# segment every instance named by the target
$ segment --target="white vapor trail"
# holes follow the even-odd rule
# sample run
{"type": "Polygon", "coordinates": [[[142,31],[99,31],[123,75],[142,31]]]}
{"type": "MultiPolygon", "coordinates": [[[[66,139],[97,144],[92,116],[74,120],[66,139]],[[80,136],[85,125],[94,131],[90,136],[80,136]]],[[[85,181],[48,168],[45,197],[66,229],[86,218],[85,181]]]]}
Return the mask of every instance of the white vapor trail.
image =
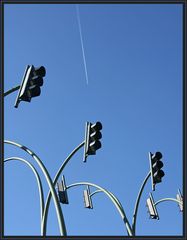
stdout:
{"type": "Polygon", "coordinates": [[[81,25],[79,13],[79,8],[77,4],[76,6],[77,18],[78,22],[80,37],[82,50],[84,65],[86,78],[87,86],[88,84],[88,78],[87,67],[86,63],[85,54],[82,35],[81,25]]]}

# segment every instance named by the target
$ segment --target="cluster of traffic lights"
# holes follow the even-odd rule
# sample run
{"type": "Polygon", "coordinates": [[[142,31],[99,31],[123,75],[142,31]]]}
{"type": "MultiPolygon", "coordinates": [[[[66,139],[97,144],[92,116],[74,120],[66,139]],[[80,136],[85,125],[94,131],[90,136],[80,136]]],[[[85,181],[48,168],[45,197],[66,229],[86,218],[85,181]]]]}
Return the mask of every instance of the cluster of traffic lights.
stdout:
{"type": "MultiPolygon", "coordinates": [[[[21,101],[31,102],[32,97],[40,96],[41,92],[40,88],[43,84],[43,78],[46,74],[46,69],[42,66],[36,68],[32,65],[28,65],[25,70],[25,71],[19,90],[15,103],[16,109],[21,101]]],[[[97,150],[101,148],[101,144],[100,140],[102,137],[100,130],[102,130],[102,124],[99,122],[94,123],[94,124],[90,122],[86,122],[85,133],[85,140],[83,161],[86,162],[87,157],[90,155],[95,155],[97,150]]],[[[163,167],[163,162],[161,161],[162,157],[162,152],[157,152],[153,155],[150,151],[149,156],[151,176],[152,188],[154,192],[156,184],[161,182],[162,178],[165,174],[163,170],[160,169],[163,167]]],[[[61,203],[65,204],[69,204],[68,198],[65,179],[63,175],[62,182],[57,183],[58,189],[59,199],[61,203]]],[[[150,196],[147,200],[147,205],[151,218],[155,219],[159,219],[159,217],[155,205],[152,194],[150,192],[150,196]]],[[[91,199],[90,194],[89,185],[84,192],[84,197],[85,207],[89,208],[93,208],[91,199]]],[[[179,194],[178,193],[177,198],[181,200],[183,195],[179,194]]],[[[181,210],[183,205],[179,205],[181,210]]]]}

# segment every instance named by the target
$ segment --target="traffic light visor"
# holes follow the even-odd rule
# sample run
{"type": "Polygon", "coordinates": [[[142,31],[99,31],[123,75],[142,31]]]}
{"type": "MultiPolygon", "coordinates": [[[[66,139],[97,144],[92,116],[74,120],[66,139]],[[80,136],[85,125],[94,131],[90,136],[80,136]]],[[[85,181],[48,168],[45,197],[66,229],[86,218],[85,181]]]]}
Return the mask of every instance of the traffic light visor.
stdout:
{"type": "Polygon", "coordinates": [[[101,132],[97,131],[95,132],[94,132],[90,135],[92,138],[101,139],[102,137],[102,136],[101,132]]]}

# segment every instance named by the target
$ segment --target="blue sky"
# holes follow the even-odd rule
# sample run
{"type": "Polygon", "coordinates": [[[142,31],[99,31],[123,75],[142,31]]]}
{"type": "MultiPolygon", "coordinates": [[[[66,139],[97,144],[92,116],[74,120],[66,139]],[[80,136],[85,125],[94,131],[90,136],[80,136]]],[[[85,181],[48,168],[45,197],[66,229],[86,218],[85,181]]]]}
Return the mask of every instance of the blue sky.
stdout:
{"type": "MultiPolygon", "coordinates": [[[[67,185],[77,182],[85,181],[97,184],[113,192],[120,200],[131,224],[135,201],[140,187],[149,170],[148,152],[162,151],[165,175],[162,183],[156,185],[156,191],[152,193],[156,201],[163,198],[176,196],[178,187],[182,190],[182,40],[182,5],[178,4],[80,4],[79,9],[88,78],[87,84],[75,5],[71,4],[5,4],[4,21],[4,87],[5,91],[20,84],[26,65],[31,64],[37,67],[43,65],[46,69],[46,75],[40,96],[32,99],[31,103],[21,102],[18,109],[13,108],[17,93],[13,93],[5,98],[4,105],[4,133],[5,139],[20,143],[30,148],[40,157],[53,178],[63,161],[75,147],[84,140],[85,121],[95,122],[100,121],[103,125],[102,136],[102,147],[95,156],[88,157],[87,163],[83,163],[83,148],[74,156],[64,170],[67,185]]],[[[33,174],[29,168],[20,162],[13,161],[6,164],[4,178],[5,190],[4,227],[5,235],[40,235],[40,218],[39,197],[36,181],[33,174]]],[[[127,234],[120,216],[113,204],[104,194],[100,193],[93,196],[93,210],[84,209],[83,194],[84,187],[68,189],[69,205],[62,205],[68,235],[76,236],[81,235],[114,235],[123,236],[127,234]]],[[[137,235],[182,235],[182,216],[176,203],[172,202],[164,202],[159,204],[157,208],[160,217],[159,221],[150,219],[145,204],[151,190],[151,182],[149,178],[140,203],[137,221],[137,235]]],[[[47,235],[60,235],[53,201],[49,213],[47,235]]],[[[30,156],[16,147],[5,145],[5,157],[19,156],[32,162],[42,176],[41,172],[30,156]]],[[[41,178],[46,196],[49,189],[44,178],[41,178]]]]}

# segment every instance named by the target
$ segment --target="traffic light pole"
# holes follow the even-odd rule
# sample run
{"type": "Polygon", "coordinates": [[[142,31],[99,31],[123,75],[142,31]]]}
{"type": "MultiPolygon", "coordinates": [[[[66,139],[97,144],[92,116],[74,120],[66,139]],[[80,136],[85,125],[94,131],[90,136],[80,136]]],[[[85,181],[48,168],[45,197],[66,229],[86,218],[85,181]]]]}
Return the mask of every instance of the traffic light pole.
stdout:
{"type": "MultiPolygon", "coordinates": [[[[56,175],[53,180],[53,185],[54,187],[57,183],[58,179],[60,176],[63,170],[67,164],[73,156],[80,148],[84,146],[85,141],[84,141],[74,149],[64,161],[59,169],[56,174],[56,175]]],[[[42,225],[42,235],[45,236],[46,236],[46,231],[47,223],[48,213],[50,202],[52,195],[51,196],[51,191],[49,191],[47,197],[44,209],[42,225]]]]}
{"type": "MultiPolygon", "coordinates": [[[[117,203],[118,201],[118,203],[123,211],[124,211],[124,210],[121,203],[120,202],[117,198],[118,197],[114,197],[116,196],[111,192],[107,190],[109,192],[107,193],[111,193],[109,194],[114,198],[117,203]]],[[[97,193],[102,192],[104,191],[98,190],[95,191],[90,194],[90,197],[96,194],[97,193]]]]}
{"type": "MultiPolygon", "coordinates": [[[[9,157],[4,160],[4,163],[11,161],[19,161],[26,164],[27,165],[28,165],[33,172],[36,178],[38,186],[40,201],[40,212],[41,224],[42,224],[42,220],[44,208],[44,198],[43,189],[40,177],[37,171],[31,163],[30,163],[26,160],[22,158],[16,157],[9,157]]],[[[42,225],[41,226],[41,234],[42,232],[42,225]]]]}
{"type": "Polygon", "coordinates": [[[131,227],[128,220],[122,207],[122,206],[119,201],[116,197],[114,199],[114,195],[110,193],[110,192],[103,188],[95,184],[87,182],[80,182],[72,184],[68,186],[67,185],[67,189],[72,188],[70,187],[82,186],[86,185],[87,186],[91,186],[95,187],[99,190],[94,193],[99,192],[104,192],[112,201],[116,207],[122,218],[125,224],[126,229],[129,236],[133,236],[132,228],[131,227]]]}
{"type": "Polygon", "coordinates": [[[27,152],[28,154],[32,156],[37,163],[40,168],[42,171],[45,177],[51,192],[53,198],[56,211],[59,225],[60,231],[61,236],[67,236],[66,228],[63,215],[62,210],[59,203],[57,194],[51,178],[47,170],[44,165],[40,159],[33,151],[26,147],[20,144],[16,143],[12,141],[6,140],[4,140],[4,143],[10,144],[20,148],[27,152]]]}
{"type": "Polygon", "coordinates": [[[133,214],[132,227],[133,234],[135,237],[136,227],[136,222],[138,210],[140,199],[146,183],[151,175],[151,172],[149,172],[143,182],[140,188],[136,201],[133,214]]]}
{"type": "MultiPolygon", "coordinates": [[[[118,204],[121,209],[123,212],[124,213],[125,213],[122,205],[116,196],[111,192],[107,190],[107,191],[113,198],[118,204]]],[[[102,190],[97,190],[93,192],[90,194],[90,197],[96,194],[96,193],[103,192],[102,190]]]]}
{"type": "Polygon", "coordinates": [[[160,203],[166,201],[171,201],[179,203],[178,204],[182,203],[180,201],[174,198],[164,198],[162,199],[161,199],[156,202],[155,201],[155,206],[160,203]]]}
{"type": "MultiPolygon", "coordinates": [[[[107,190],[107,191],[113,198],[118,204],[121,209],[125,215],[125,213],[122,205],[116,196],[111,192],[107,190]]],[[[90,194],[90,197],[96,194],[96,193],[103,192],[102,190],[97,190],[93,192],[90,194]]],[[[133,235],[132,229],[131,227],[131,232],[133,235]]]]}
{"type": "Polygon", "coordinates": [[[4,97],[5,97],[10,94],[14,92],[15,91],[19,90],[20,86],[20,85],[17,86],[11,89],[4,93],[4,97]]]}

